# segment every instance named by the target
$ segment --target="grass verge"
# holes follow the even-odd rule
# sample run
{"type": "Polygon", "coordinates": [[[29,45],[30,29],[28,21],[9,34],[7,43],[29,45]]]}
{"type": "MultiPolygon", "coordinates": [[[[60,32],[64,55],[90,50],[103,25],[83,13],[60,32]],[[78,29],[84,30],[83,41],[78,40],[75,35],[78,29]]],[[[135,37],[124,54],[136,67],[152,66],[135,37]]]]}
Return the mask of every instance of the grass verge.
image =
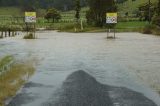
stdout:
{"type": "MultiPolygon", "coordinates": [[[[139,32],[144,28],[147,23],[148,22],[134,21],[130,21],[126,22],[118,22],[115,28],[116,30],[116,32],[139,32]]],[[[69,23],[67,24],[62,24],[62,26],[60,25],[58,25],[62,27],[57,27],[57,29],[63,32],[102,32],[106,32],[107,28],[105,27],[101,27],[103,28],[99,27],[96,27],[90,26],[85,23],[84,24],[84,29],[82,30],[79,28],[75,31],[75,25],[72,23],[73,24],[69,23]]]]}
{"type": "Polygon", "coordinates": [[[5,104],[5,100],[6,100],[11,97],[15,96],[17,92],[22,86],[29,78],[30,76],[34,74],[35,69],[33,65],[32,63],[31,65],[31,61],[29,65],[28,62],[26,63],[18,63],[13,65],[9,70],[9,71],[6,72],[0,75],[0,106],[4,106],[5,104]]]}
{"type": "Polygon", "coordinates": [[[149,34],[160,35],[160,27],[155,25],[149,24],[147,24],[142,30],[141,32],[145,34],[149,34]]]}

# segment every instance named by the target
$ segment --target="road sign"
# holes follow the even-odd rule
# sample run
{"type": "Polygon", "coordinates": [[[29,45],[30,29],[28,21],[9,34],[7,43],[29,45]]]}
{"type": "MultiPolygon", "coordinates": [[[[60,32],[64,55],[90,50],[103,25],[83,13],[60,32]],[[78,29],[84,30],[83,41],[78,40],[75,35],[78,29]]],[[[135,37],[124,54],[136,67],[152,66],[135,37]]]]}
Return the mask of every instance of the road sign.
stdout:
{"type": "Polygon", "coordinates": [[[25,12],[25,22],[28,23],[36,23],[36,12],[25,12]]]}
{"type": "Polygon", "coordinates": [[[113,24],[117,23],[117,13],[106,13],[106,23],[109,24],[113,24]]]}

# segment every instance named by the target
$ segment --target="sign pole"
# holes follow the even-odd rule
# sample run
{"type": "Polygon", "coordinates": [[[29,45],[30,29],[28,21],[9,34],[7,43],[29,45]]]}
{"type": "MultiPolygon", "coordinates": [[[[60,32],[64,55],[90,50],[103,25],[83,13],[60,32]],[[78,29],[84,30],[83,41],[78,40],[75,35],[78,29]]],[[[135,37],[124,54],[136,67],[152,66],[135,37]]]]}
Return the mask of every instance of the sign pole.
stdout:
{"type": "Polygon", "coordinates": [[[34,38],[36,38],[36,24],[34,22],[34,38]]]}
{"type": "Polygon", "coordinates": [[[25,22],[27,33],[28,36],[29,31],[27,22],[26,24],[25,22]]]}
{"type": "Polygon", "coordinates": [[[29,31],[33,33],[33,39],[35,39],[36,35],[35,37],[36,27],[36,12],[25,12],[25,21],[27,29],[27,36],[29,31]],[[28,27],[28,25],[29,25],[29,26],[28,27]],[[31,28],[31,29],[30,30],[30,28],[31,28]]]}
{"type": "Polygon", "coordinates": [[[107,28],[106,32],[107,30],[107,39],[109,36],[109,29],[107,28]]]}
{"type": "Polygon", "coordinates": [[[114,28],[114,40],[115,38],[115,26],[114,28]]]}
{"type": "MultiPolygon", "coordinates": [[[[111,12],[113,13],[106,13],[106,23],[109,24],[113,24],[113,25],[117,23],[117,16],[118,16],[116,12],[111,12]]],[[[107,38],[109,38],[109,33],[112,31],[110,30],[112,29],[108,28],[107,38]]],[[[114,33],[113,31],[114,34],[114,37],[112,38],[115,38],[115,25],[113,29],[114,33]]]]}

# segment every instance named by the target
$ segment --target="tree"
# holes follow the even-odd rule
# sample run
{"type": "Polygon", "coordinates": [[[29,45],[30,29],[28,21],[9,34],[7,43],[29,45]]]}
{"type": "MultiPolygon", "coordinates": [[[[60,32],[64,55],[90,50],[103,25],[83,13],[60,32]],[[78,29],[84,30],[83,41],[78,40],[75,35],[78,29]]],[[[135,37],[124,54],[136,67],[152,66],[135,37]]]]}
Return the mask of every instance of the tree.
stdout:
{"type": "Polygon", "coordinates": [[[75,17],[78,24],[80,17],[80,12],[81,8],[80,4],[80,0],[76,0],[75,3],[75,10],[76,12],[75,17]]]}
{"type": "Polygon", "coordinates": [[[154,5],[151,3],[149,5],[148,1],[147,3],[145,3],[141,5],[137,8],[139,8],[139,11],[138,16],[139,16],[141,21],[151,21],[149,20],[153,17],[155,9],[154,5]]]}
{"type": "Polygon", "coordinates": [[[157,12],[156,10],[157,15],[159,15],[160,17],[160,0],[158,1],[157,10],[156,8],[157,12]]]}
{"type": "MultiPolygon", "coordinates": [[[[76,0],[0,0],[0,6],[18,6],[22,8],[22,10],[24,6],[24,8],[28,7],[26,8],[31,7],[37,7],[46,8],[51,7],[49,8],[54,7],[57,9],[66,11],[69,10],[73,10],[74,8],[74,1],[76,0]]],[[[80,0],[81,7],[82,6],[86,6],[86,0],[80,0]]]]}
{"type": "Polygon", "coordinates": [[[156,8],[156,12],[152,19],[152,24],[156,25],[160,27],[160,0],[159,0],[157,5],[156,8]]]}
{"type": "Polygon", "coordinates": [[[46,14],[44,18],[48,20],[48,23],[51,18],[52,20],[52,22],[59,21],[57,20],[61,19],[61,15],[60,14],[55,8],[50,8],[52,9],[48,9],[46,14]]]}
{"type": "Polygon", "coordinates": [[[106,12],[113,12],[117,11],[116,5],[114,0],[107,0],[107,3],[106,0],[88,0],[88,4],[90,9],[89,10],[86,15],[86,16],[88,23],[92,23],[96,26],[100,26],[101,27],[105,24],[106,18],[106,12]]]}

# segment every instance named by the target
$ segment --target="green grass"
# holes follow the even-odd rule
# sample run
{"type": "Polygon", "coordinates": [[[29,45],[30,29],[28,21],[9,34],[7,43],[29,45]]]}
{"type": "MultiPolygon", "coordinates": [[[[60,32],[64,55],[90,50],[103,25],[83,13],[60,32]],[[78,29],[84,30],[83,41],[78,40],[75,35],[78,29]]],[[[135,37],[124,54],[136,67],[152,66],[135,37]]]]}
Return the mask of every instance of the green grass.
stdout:
{"type": "MultiPolygon", "coordinates": [[[[126,22],[118,22],[116,26],[116,28],[115,26],[117,32],[139,32],[144,28],[147,23],[148,25],[148,22],[134,21],[130,21],[126,22]]],[[[106,32],[106,28],[104,26],[103,28],[97,27],[89,26],[85,24],[84,25],[84,30],[77,29],[77,32],[106,32]]],[[[62,24],[58,24],[63,26],[61,30],[60,28],[61,31],[74,32],[75,32],[74,28],[74,24],[69,24],[69,23],[64,25],[62,24]]]]}
{"type": "Polygon", "coordinates": [[[132,28],[142,28],[149,22],[136,21],[129,21],[127,22],[118,22],[118,24],[116,26],[117,29],[132,28]]]}
{"type": "Polygon", "coordinates": [[[19,8],[15,7],[0,7],[0,16],[5,16],[6,15],[13,16],[17,16],[22,15],[22,13],[19,8]]]}
{"type": "MultiPolygon", "coordinates": [[[[44,9],[40,9],[38,15],[37,21],[36,26],[39,28],[53,29],[62,30],[74,30],[75,16],[75,12],[74,10],[65,12],[61,12],[62,18],[59,22],[53,23],[48,23],[43,17],[45,13],[45,11],[44,9]]],[[[119,19],[120,21],[124,20],[127,22],[119,22],[116,27],[119,31],[126,31],[126,30],[130,31],[134,31],[144,27],[146,23],[147,22],[140,22],[139,23],[138,18],[131,18],[127,19],[123,17],[123,20],[119,19]],[[128,20],[135,20],[133,21],[127,21],[128,20]],[[125,30],[123,29],[127,29],[125,30]],[[138,21],[135,21],[136,20],[138,21]]],[[[135,11],[139,5],[144,3],[147,1],[145,0],[137,0],[133,2],[131,1],[133,0],[129,0],[123,4],[118,4],[119,11],[123,11],[118,15],[121,15],[128,11],[130,14],[134,12],[132,11],[135,11]]],[[[23,13],[21,13],[19,8],[13,7],[1,7],[0,10],[0,15],[6,15],[7,18],[7,15],[12,15],[21,16],[19,15],[23,16],[23,13]]],[[[86,25],[86,17],[85,19],[86,12],[89,8],[87,6],[86,8],[82,8],[80,14],[81,14],[81,18],[86,25]]],[[[13,27],[17,26],[13,24],[12,20],[8,19],[6,20],[0,20],[1,25],[0,26],[1,27],[3,22],[4,25],[13,25],[13,27]]],[[[85,27],[85,30],[89,30],[99,31],[102,29],[97,28],[97,30],[96,29],[95,27],[90,28],[85,27]]],[[[158,0],[156,0],[151,0],[151,2],[154,2],[158,0]]],[[[22,27],[22,25],[20,25],[16,27],[22,27]]]]}
{"type": "MultiPolygon", "coordinates": [[[[132,13],[136,12],[138,9],[138,8],[140,5],[148,2],[148,0],[137,0],[135,1],[130,0],[126,1],[126,2],[122,4],[118,4],[118,8],[120,15],[125,16],[123,15],[127,12],[129,12],[129,16],[130,16],[134,15],[132,13]]],[[[159,0],[151,0],[152,3],[154,3],[158,1],[159,0]]]]}
{"type": "Polygon", "coordinates": [[[13,57],[11,56],[6,56],[0,60],[0,73],[2,71],[1,68],[2,68],[6,65],[13,61],[13,57]]]}
{"type": "MultiPolygon", "coordinates": [[[[64,19],[69,19],[67,20],[71,19],[74,20],[75,18],[75,11],[73,10],[65,12],[63,12],[61,13],[62,17],[62,21],[64,19]]],[[[79,17],[83,20],[86,20],[86,11],[90,8],[85,7],[81,9],[80,16],[82,17],[79,17]]]]}
{"type": "MultiPolygon", "coordinates": [[[[131,14],[138,9],[137,7],[142,4],[147,2],[149,0],[135,0],[137,1],[128,0],[128,1],[122,4],[118,4],[118,9],[120,12],[119,11],[120,15],[122,15],[123,17],[124,13],[129,12],[129,15],[133,15],[131,14]]],[[[0,16],[22,16],[25,14],[21,12],[20,8],[16,7],[0,7],[0,16]]],[[[63,20],[72,20],[76,19],[74,17],[75,12],[73,9],[72,11],[62,12],[61,11],[62,19],[63,20]]],[[[90,8],[86,7],[84,8],[82,8],[80,13],[81,17],[82,20],[86,20],[85,15],[86,15],[86,11],[90,8]]],[[[45,10],[43,9],[39,9],[38,12],[38,16],[42,17],[45,13],[45,10]]],[[[155,3],[158,0],[151,0],[151,2],[155,3]]]]}
{"type": "Polygon", "coordinates": [[[5,100],[10,98],[11,97],[15,96],[17,92],[28,79],[29,78],[34,74],[35,69],[32,63],[33,62],[26,62],[22,63],[18,63],[13,65],[10,69],[10,70],[5,73],[1,74],[0,77],[0,106],[4,106],[4,104],[5,100]],[[27,79],[24,79],[25,78],[27,79]]]}

